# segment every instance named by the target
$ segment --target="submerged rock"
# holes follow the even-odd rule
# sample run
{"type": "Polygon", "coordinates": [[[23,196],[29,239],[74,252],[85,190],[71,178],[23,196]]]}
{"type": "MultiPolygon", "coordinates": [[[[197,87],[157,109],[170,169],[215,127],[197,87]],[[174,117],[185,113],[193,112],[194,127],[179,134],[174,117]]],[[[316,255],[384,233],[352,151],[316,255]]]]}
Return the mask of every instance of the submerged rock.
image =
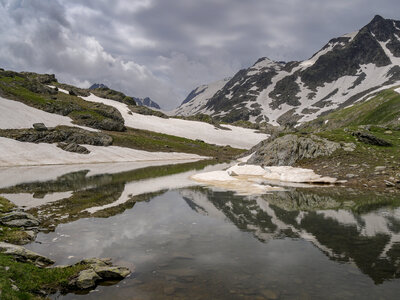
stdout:
{"type": "Polygon", "coordinates": [[[0,242],[0,252],[14,257],[17,260],[23,262],[30,262],[34,264],[39,267],[45,267],[54,264],[54,263],[55,262],[48,258],[27,249],[21,246],[19,246],[2,242],[0,242]]]}
{"type": "Polygon", "coordinates": [[[338,143],[334,142],[311,135],[310,137],[303,137],[291,134],[289,134],[282,137],[269,141],[270,140],[264,141],[255,146],[251,151],[255,152],[246,163],[251,164],[271,166],[290,166],[299,160],[306,158],[315,158],[321,156],[326,156],[330,155],[342,146],[338,143]]]}

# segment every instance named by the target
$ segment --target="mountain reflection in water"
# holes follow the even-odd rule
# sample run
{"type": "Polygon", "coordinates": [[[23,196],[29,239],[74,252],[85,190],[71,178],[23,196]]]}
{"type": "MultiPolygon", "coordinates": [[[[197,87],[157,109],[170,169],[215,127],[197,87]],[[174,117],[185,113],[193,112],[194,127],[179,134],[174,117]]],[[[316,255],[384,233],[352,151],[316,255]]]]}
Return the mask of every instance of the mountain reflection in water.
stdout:
{"type": "Polygon", "coordinates": [[[76,171],[49,180],[21,183],[0,189],[0,194],[14,198],[21,194],[39,197],[55,193],[66,196],[28,209],[43,216],[47,231],[38,235],[37,243],[27,245],[29,249],[51,257],[59,264],[72,263],[86,257],[112,257],[117,264],[135,265],[137,273],[115,286],[97,287],[95,291],[82,295],[67,294],[56,298],[119,299],[295,299],[348,299],[352,298],[373,299],[395,299],[400,293],[400,199],[397,195],[356,191],[339,187],[303,188],[288,188],[283,192],[275,192],[260,196],[243,196],[228,192],[195,185],[185,180],[185,176],[201,166],[187,164],[183,165],[143,168],[116,173],[89,175],[87,171],[76,171]],[[86,210],[103,205],[108,207],[92,215],[86,210]],[[122,195],[128,190],[131,196],[120,203],[122,195]],[[150,188],[152,182],[160,182],[162,177],[163,183],[150,188]],[[181,177],[178,186],[174,180],[181,177]]]}

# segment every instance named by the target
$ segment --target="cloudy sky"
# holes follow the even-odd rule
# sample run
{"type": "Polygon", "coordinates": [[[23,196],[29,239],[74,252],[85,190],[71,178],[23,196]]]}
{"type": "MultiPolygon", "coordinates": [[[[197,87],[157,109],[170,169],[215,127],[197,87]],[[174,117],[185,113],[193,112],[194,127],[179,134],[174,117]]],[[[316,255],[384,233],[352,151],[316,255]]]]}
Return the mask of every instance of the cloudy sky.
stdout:
{"type": "Polygon", "coordinates": [[[400,3],[395,0],[186,0],[0,0],[0,67],[19,71],[23,70],[56,74],[60,81],[86,87],[95,82],[104,83],[110,87],[138,97],[150,96],[164,108],[171,109],[177,106],[194,87],[233,75],[240,69],[251,65],[260,57],[266,56],[275,60],[300,60],[308,58],[325,44],[330,38],[354,31],[367,24],[377,13],[387,18],[400,19],[400,3]]]}

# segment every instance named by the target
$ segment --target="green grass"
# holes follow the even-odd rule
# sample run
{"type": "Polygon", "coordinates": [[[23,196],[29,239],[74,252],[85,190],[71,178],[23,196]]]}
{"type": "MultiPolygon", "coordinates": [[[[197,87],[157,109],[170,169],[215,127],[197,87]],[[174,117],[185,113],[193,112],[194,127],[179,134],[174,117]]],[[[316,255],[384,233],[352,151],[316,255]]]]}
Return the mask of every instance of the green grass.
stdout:
{"type": "Polygon", "coordinates": [[[392,127],[396,127],[400,125],[400,95],[392,89],[388,89],[379,93],[371,99],[365,102],[357,103],[350,107],[344,108],[320,117],[312,121],[301,126],[303,129],[311,131],[318,130],[318,131],[335,129],[347,126],[368,125],[382,125],[392,127]]]}
{"type": "Polygon", "coordinates": [[[66,115],[70,117],[78,124],[96,128],[102,120],[109,118],[117,121],[123,123],[123,119],[119,112],[115,109],[102,104],[94,103],[86,101],[81,98],[60,92],[56,93],[44,85],[26,78],[22,75],[19,76],[18,73],[0,72],[0,95],[23,103],[41,110],[62,115],[66,115]]]}
{"type": "Polygon", "coordinates": [[[1,300],[28,299],[44,299],[37,295],[39,291],[54,292],[58,289],[66,288],[70,278],[88,266],[82,265],[77,265],[65,268],[39,268],[29,263],[23,263],[15,261],[12,257],[2,254],[0,254],[0,282],[1,300]],[[13,283],[20,291],[14,291],[12,287],[13,283]]]}

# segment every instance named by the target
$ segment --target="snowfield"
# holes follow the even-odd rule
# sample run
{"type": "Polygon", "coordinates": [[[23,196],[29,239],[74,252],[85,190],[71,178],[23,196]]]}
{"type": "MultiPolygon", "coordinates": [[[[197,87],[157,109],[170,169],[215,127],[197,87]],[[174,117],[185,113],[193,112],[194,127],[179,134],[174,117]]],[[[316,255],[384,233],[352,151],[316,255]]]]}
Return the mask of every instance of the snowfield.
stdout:
{"type": "Polygon", "coordinates": [[[88,154],[80,154],[65,151],[59,148],[54,144],[40,144],[21,142],[11,139],[0,137],[0,167],[13,166],[42,165],[73,164],[92,163],[125,162],[148,161],[186,160],[198,160],[207,158],[193,154],[180,153],[150,152],[121,147],[111,146],[105,147],[84,145],[92,153],[88,154]]]}
{"type": "Polygon", "coordinates": [[[48,127],[53,127],[61,125],[79,127],[87,130],[94,131],[98,131],[91,128],[86,127],[78,126],[72,123],[72,119],[68,117],[50,113],[34,108],[24,104],[17,101],[7,99],[0,97],[0,129],[21,129],[32,128],[33,123],[44,123],[48,127]]]}
{"type": "Polygon", "coordinates": [[[219,129],[210,124],[202,122],[182,120],[173,118],[166,119],[154,116],[143,115],[131,112],[126,104],[112,100],[101,98],[91,94],[89,97],[81,97],[87,101],[102,103],[114,107],[119,110],[125,121],[125,125],[132,128],[145,130],[177,136],[195,140],[199,139],[211,144],[224,145],[229,145],[236,148],[249,149],[261,141],[266,139],[270,135],[258,133],[254,130],[228,125],[222,125],[231,130],[225,130],[219,129]]]}

